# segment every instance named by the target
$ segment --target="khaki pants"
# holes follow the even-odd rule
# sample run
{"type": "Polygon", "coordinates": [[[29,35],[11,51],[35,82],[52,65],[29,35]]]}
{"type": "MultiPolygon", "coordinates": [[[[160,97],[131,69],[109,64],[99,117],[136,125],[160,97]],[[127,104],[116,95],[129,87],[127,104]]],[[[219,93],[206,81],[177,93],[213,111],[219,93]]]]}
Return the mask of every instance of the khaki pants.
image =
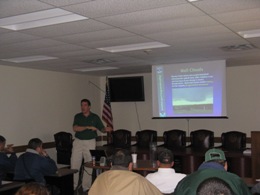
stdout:
{"type": "MultiPolygon", "coordinates": [[[[91,155],[89,151],[91,149],[95,149],[96,147],[96,141],[95,139],[87,140],[80,140],[76,138],[75,139],[73,143],[73,146],[71,160],[71,168],[80,170],[80,168],[82,163],[82,159],[84,159],[84,162],[87,162],[92,160],[91,155]]],[[[82,185],[83,190],[87,190],[91,187],[92,179],[92,169],[90,168],[86,168],[85,166],[84,170],[85,170],[83,174],[82,185]]],[[[79,179],[79,172],[75,174],[74,175],[74,190],[77,187],[79,179]]]]}

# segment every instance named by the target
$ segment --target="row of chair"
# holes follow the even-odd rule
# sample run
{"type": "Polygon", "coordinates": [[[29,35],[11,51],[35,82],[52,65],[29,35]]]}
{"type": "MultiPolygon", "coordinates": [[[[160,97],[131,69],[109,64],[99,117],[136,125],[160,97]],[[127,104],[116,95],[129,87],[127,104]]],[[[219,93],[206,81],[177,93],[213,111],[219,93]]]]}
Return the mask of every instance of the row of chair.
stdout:
{"type": "MultiPolygon", "coordinates": [[[[246,134],[242,132],[236,131],[230,131],[228,132],[222,133],[221,138],[221,148],[225,150],[234,150],[243,151],[246,147],[246,134]]],[[[200,149],[208,149],[214,147],[214,132],[209,130],[203,129],[195,130],[190,133],[190,143],[189,147],[200,149]]],[[[175,149],[186,147],[186,143],[187,141],[186,136],[186,132],[182,130],[176,129],[171,130],[163,132],[163,138],[164,144],[160,146],[172,149],[177,148],[175,149]]],[[[118,148],[126,148],[131,146],[131,131],[123,129],[119,129],[111,133],[111,142],[108,144],[118,148]]],[[[136,139],[136,143],[134,146],[143,148],[148,147],[151,142],[157,143],[157,131],[153,130],[144,130],[140,131],[137,131],[135,135],[136,139]]]]}
{"type": "MultiPolygon", "coordinates": [[[[61,164],[70,164],[70,159],[72,148],[72,143],[73,141],[72,134],[67,132],[59,132],[54,135],[56,148],[57,152],[57,162],[61,164]]],[[[222,145],[220,147],[225,150],[232,150],[243,151],[246,147],[246,134],[242,132],[236,131],[230,131],[221,134],[221,141],[222,145]]],[[[214,147],[214,132],[209,130],[201,129],[190,132],[190,145],[188,146],[198,150],[201,149],[208,149],[214,147]]],[[[182,130],[176,129],[171,130],[163,132],[163,140],[164,142],[162,146],[171,149],[177,149],[186,147],[186,132],[182,130]]],[[[127,148],[131,147],[131,131],[123,129],[118,130],[114,131],[110,134],[110,143],[108,144],[116,148],[127,148]]],[[[142,130],[135,133],[136,143],[132,146],[136,146],[140,148],[148,148],[151,142],[157,143],[157,131],[153,130],[142,130]]]]}

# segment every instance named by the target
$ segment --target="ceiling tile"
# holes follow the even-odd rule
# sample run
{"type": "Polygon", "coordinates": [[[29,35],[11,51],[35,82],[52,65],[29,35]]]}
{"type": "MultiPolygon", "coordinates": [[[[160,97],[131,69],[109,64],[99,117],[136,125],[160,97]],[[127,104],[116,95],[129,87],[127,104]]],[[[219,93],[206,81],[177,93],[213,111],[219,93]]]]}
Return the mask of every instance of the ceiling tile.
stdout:
{"type": "Polygon", "coordinates": [[[49,5],[45,3],[43,3],[37,0],[1,0],[0,3],[0,18],[1,18],[23,14],[30,12],[34,12],[42,10],[54,8],[54,6],[49,5]]]}
{"type": "Polygon", "coordinates": [[[260,1],[258,0],[202,0],[193,3],[194,5],[205,12],[205,13],[212,14],[220,13],[229,12],[240,10],[252,9],[253,8],[260,7],[260,1]]]}
{"type": "Polygon", "coordinates": [[[152,23],[156,22],[160,22],[164,20],[175,20],[180,18],[184,18],[198,16],[205,15],[204,13],[193,6],[189,4],[181,4],[177,6],[173,6],[163,7],[134,12],[112,16],[99,18],[96,19],[105,23],[110,24],[114,26],[122,27],[134,25],[152,23]]]}
{"type": "Polygon", "coordinates": [[[97,1],[92,1],[80,4],[68,6],[65,6],[64,9],[92,18],[95,18],[109,16],[125,13],[133,12],[137,11],[150,9],[169,6],[178,5],[178,4],[187,3],[187,1],[185,0],[132,0],[95,0],[97,1]]]}
{"type": "Polygon", "coordinates": [[[239,22],[244,22],[252,20],[259,20],[260,16],[260,7],[253,9],[237,11],[235,11],[232,12],[213,15],[214,18],[224,24],[234,23],[239,22]]]}
{"type": "Polygon", "coordinates": [[[71,35],[76,34],[89,32],[102,30],[114,28],[114,27],[105,24],[97,21],[91,20],[82,20],[80,21],[65,23],[54,25],[42,27],[26,30],[21,31],[25,33],[26,33],[43,37],[55,37],[60,36],[71,35]]]}
{"type": "Polygon", "coordinates": [[[137,25],[126,27],[124,28],[127,30],[131,32],[136,33],[142,35],[156,33],[165,32],[169,31],[185,29],[192,28],[206,27],[208,26],[219,25],[219,23],[214,20],[213,19],[206,16],[196,16],[198,17],[193,17],[183,18],[172,20],[165,20],[163,21],[150,23],[141,25],[137,25]]]}
{"type": "Polygon", "coordinates": [[[63,36],[58,37],[55,39],[69,43],[79,43],[91,41],[96,41],[112,39],[116,38],[133,36],[134,34],[131,33],[120,29],[115,29],[115,28],[113,29],[105,30],[79,34],[63,36]]]}

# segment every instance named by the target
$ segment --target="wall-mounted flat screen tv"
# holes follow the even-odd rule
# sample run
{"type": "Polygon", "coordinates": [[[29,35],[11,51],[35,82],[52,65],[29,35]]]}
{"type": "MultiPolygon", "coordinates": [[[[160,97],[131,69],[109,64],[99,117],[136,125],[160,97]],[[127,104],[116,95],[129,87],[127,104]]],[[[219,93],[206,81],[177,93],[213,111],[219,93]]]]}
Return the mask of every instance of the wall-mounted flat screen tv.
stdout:
{"type": "Polygon", "coordinates": [[[110,97],[111,102],[128,102],[145,101],[144,86],[143,76],[135,76],[131,77],[114,77],[108,78],[109,83],[110,97]]]}

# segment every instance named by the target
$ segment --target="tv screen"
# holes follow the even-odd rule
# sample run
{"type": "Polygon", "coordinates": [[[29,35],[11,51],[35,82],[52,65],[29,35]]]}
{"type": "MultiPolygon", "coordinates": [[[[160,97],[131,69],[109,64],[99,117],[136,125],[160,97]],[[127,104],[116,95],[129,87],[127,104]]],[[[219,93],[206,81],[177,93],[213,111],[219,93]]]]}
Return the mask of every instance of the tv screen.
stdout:
{"type": "Polygon", "coordinates": [[[109,83],[110,97],[111,102],[126,102],[145,101],[144,88],[143,76],[135,76],[133,77],[116,77],[108,78],[109,83]]]}

